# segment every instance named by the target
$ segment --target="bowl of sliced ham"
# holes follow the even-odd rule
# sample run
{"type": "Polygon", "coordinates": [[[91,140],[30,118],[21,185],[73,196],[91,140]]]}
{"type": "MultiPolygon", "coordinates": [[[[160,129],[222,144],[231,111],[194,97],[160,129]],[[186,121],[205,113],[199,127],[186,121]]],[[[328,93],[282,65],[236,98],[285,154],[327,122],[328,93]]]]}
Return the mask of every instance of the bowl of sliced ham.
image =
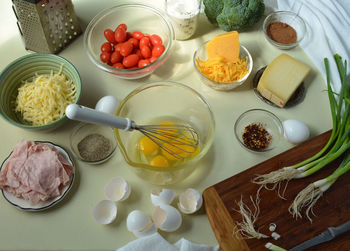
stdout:
{"type": "Polygon", "coordinates": [[[65,149],[51,142],[35,141],[21,141],[16,144],[13,150],[10,154],[3,162],[0,168],[0,188],[6,201],[12,205],[22,210],[34,211],[38,211],[46,209],[56,204],[63,199],[73,185],[75,170],[74,164],[71,158],[65,149]]]}

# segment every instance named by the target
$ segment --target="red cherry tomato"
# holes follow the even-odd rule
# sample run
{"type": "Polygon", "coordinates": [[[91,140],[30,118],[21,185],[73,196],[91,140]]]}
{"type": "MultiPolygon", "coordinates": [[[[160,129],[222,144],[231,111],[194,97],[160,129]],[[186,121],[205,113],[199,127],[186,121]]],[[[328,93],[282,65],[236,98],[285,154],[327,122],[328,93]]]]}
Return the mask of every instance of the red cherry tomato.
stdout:
{"type": "Polygon", "coordinates": [[[127,25],[123,23],[121,25],[120,23],[117,27],[117,29],[119,28],[123,28],[126,32],[127,28],[127,25]]]}
{"type": "Polygon", "coordinates": [[[123,61],[123,65],[128,68],[137,65],[137,64],[139,60],[139,56],[135,54],[131,54],[129,55],[125,57],[124,57],[123,61]]]}
{"type": "Polygon", "coordinates": [[[128,42],[132,43],[133,47],[134,48],[138,48],[139,46],[139,40],[136,40],[138,39],[131,37],[133,38],[129,38],[128,41],[128,42]]]}
{"type": "Polygon", "coordinates": [[[127,38],[126,30],[125,30],[122,28],[117,28],[115,31],[115,41],[119,43],[121,42],[125,42],[127,38]]]}
{"type": "Polygon", "coordinates": [[[114,43],[112,44],[116,43],[114,35],[114,33],[111,29],[108,29],[104,30],[104,35],[108,42],[109,41],[110,43],[114,43]]]}
{"type": "Polygon", "coordinates": [[[139,56],[139,59],[143,59],[143,57],[141,53],[141,50],[136,48],[134,48],[133,53],[134,54],[135,54],[139,56]]]}
{"type": "Polygon", "coordinates": [[[151,63],[152,63],[158,59],[158,57],[155,57],[153,56],[149,59],[151,63]]]}
{"type": "Polygon", "coordinates": [[[141,51],[141,55],[145,58],[150,58],[152,56],[152,52],[150,48],[148,46],[144,46],[140,49],[141,51]]]}
{"type": "Polygon", "coordinates": [[[114,46],[114,51],[119,51],[120,52],[121,47],[123,44],[124,43],[119,43],[114,46]]]}
{"type": "Polygon", "coordinates": [[[100,54],[100,58],[102,62],[107,63],[110,61],[111,53],[107,52],[103,52],[100,54]]]}
{"type": "Polygon", "coordinates": [[[148,37],[144,37],[140,40],[139,45],[139,47],[142,48],[144,46],[149,46],[150,44],[150,38],[148,37]]]}
{"type": "Polygon", "coordinates": [[[114,64],[113,63],[113,67],[121,69],[125,69],[124,65],[122,63],[118,62],[114,64]]]}
{"type": "Polygon", "coordinates": [[[132,43],[128,42],[127,42],[123,43],[123,44],[120,49],[120,54],[125,57],[126,56],[127,56],[133,51],[133,47],[132,43]]]}
{"type": "Polygon", "coordinates": [[[134,31],[132,34],[132,37],[137,39],[140,40],[144,37],[144,34],[142,32],[138,31],[134,31]]]}
{"type": "Polygon", "coordinates": [[[114,64],[121,61],[123,58],[123,57],[120,53],[119,51],[115,51],[111,54],[110,61],[113,65],[114,64]]]}
{"type": "Polygon", "coordinates": [[[162,45],[162,40],[158,35],[154,34],[150,36],[150,41],[153,46],[160,45],[162,45]]]}
{"type": "Polygon", "coordinates": [[[150,64],[150,63],[149,59],[142,59],[138,61],[138,67],[143,67],[150,64]]]}
{"type": "Polygon", "coordinates": [[[101,48],[101,52],[111,52],[113,47],[112,47],[111,43],[107,42],[106,42],[102,44],[101,48]]]}
{"type": "Polygon", "coordinates": [[[153,47],[152,52],[152,56],[157,57],[159,57],[164,52],[165,48],[163,45],[157,45],[153,47]]]}

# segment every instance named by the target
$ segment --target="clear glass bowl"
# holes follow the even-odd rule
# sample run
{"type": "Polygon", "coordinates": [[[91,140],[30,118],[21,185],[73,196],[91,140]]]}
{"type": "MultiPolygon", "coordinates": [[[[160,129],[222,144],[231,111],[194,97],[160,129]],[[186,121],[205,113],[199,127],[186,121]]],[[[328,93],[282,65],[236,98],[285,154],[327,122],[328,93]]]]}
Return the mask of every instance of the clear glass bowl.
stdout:
{"type": "Polygon", "coordinates": [[[262,109],[251,109],[241,114],[236,121],[234,125],[234,131],[236,138],[239,142],[241,146],[250,151],[255,152],[264,152],[269,151],[279,146],[280,142],[284,135],[284,131],[282,123],[278,117],[272,113],[266,110],[262,109]],[[244,142],[242,136],[247,126],[254,124],[258,124],[262,126],[271,136],[271,140],[269,144],[266,148],[259,150],[255,150],[248,147],[244,142]]]}
{"type": "Polygon", "coordinates": [[[304,37],[306,33],[306,27],[305,23],[302,18],[295,13],[288,11],[278,11],[270,14],[266,17],[263,23],[263,29],[266,40],[269,42],[273,45],[280,49],[291,49],[297,46],[301,41],[304,37]],[[294,43],[289,44],[285,44],[279,43],[270,38],[267,32],[267,29],[270,24],[275,22],[280,22],[285,23],[294,28],[297,34],[297,41],[294,43]]]}
{"type": "Polygon", "coordinates": [[[203,60],[208,60],[208,54],[207,56],[206,46],[209,41],[207,41],[198,48],[195,52],[193,58],[193,62],[195,69],[203,83],[204,83],[208,86],[216,90],[224,91],[228,91],[233,89],[243,84],[247,79],[251,73],[252,72],[253,64],[253,60],[249,52],[244,46],[240,45],[240,52],[239,57],[242,58],[247,58],[248,68],[248,72],[244,77],[239,80],[234,82],[224,83],[214,81],[209,79],[202,74],[199,70],[197,66],[196,59],[203,60]]]}
{"type": "Polygon", "coordinates": [[[91,61],[100,69],[124,79],[135,79],[147,76],[166,61],[170,55],[171,50],[175,37],[173,27],[166,14],[162,11],[150,6],[142,4],[121,4],[114,7],[104,10],[99,13],[91,20],[86,29],[84,36],[84,43],[85,49],[91,61]],[[144,33],[159,35],[162,39],[165,50],[161,56],[155,61],[149,65],[144,67],[132,69],[118,69],[100,61],[101,45],[107,41],[104,36],[104,30],[108,28],[114,31],[119,24],[122,23],[126,24],[129,32],[136,31],[140,31],[144,33]]]}
{"type": "MultiPolygon", "coordinates": [[[[70,146],[76,158],[84,162],[91,164],[100,164],[106,161],[112,157],[115,152],[117,148],[117,144],[114,135],[113,129],[107,126],[103,126],[92,124],[83,123],[79,123],[73,130],[70,136],[70,146]],[[80,152],[78,146],[80,142],[90,135],[97,134],[102,136],[109,141],[109,145],[107,145],[109,149],[108,151],[99,151],[102,157],[100,158],[89,158],[84,157],[84,153],[80,152]]],[[[102,140],[101,141],[101,137],[93,143],[92,140],[89,140],[90,145],[87,151],[96,153],[98,151],[97,148],[101,149],[106,147],[106,141],[102,140]]]]}
{"type": "Polygon", "coordinates": [[[160,82],[142,86],[131,92],[121,103],[116,113],[117,116],[129,118],[139,125],[146,125],[151,123],[155,118],[172,117],[184,121],[194,127],[199,135],[200,141],[200,153],[193,158],[173,167],[156,167],[143,163],[138,155],[137,144],[138,140],[141,134],[137,131],[126,131],[115,129],[115,134],[119,148],[128,164],[129,164],[139,177],[153,184],[162,185],[171,184],[182,180],[191,174],[198,166],[197,162],[207,153],[214,139],[215,127],[214,117],[211,108],[205,99],[196,91],[182,84],[171,82],[160,82]]]}

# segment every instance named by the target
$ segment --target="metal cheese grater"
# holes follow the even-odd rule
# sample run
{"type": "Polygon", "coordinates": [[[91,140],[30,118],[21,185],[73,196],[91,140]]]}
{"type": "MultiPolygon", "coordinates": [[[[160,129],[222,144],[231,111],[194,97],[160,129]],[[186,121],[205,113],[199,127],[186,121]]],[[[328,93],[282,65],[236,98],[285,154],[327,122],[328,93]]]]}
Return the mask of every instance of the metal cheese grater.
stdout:
{"type": "Polygon", "coordinates": [[[76,16],[74,10],[71,0],[12,0],[13,5],[12,6],[17,19],[17,24],[24,41],[26,49],[37,52],[46,53],[58,53],[77,37],[82,32],[76,16]]]}

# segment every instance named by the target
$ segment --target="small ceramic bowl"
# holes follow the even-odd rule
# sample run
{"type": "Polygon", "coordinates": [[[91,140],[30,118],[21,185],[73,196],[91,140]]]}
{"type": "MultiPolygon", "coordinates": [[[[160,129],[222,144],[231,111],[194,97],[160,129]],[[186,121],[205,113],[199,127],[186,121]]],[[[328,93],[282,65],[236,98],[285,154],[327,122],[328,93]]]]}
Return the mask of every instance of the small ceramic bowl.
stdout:
{"type": "Polygon", "coordinates": [[[288,11],[279,11],[269,14],[265,19],[263,25],[263,29],[266,40],[272,44],[273,45],[280,49],[291,49],[297,46],[301,41],[304,37],[306,33],[306,27],[305,23],[302,18],[295,13],[288,11]],[[277,42],[270,37],[268,33],[268,28],[270,24],[274,23],[275,22],[281,22],[287,24],[292,27],[293,27],[296,32],[297,36],[296,42],[294,43],[285,44],[277,42]]]}
{"type": "Polygon", "coordinates": [[[208,60],[208,54],[207,56],[206,46],[209,41],[207,41],[198,48],[195,52],[193,58],[193,62],[195,69],[203,83],[212,88],[216,90],[223,91],[228,91],[233,89],[243,84],[247,79],[251,73],[252,72],[253,64],[253,60],[249,52],[245,47],[241,45],[240,48],[240,52],[239,57],[241,58],[245,58],[247,61],[248,73],[242,78],[237,81],[233,82],[229,82],[225,83],[221,82],[217,82],[207,78],[206,76],[201,73],[197,66],[197,64],[196,60],[208,60]]]}
{"type": "Polygon", "coordinates": [[[27,121],[25,121],[20,113],[15,111],[15,101],[18,94],[18,88],[22,85],[24,81],[31,81],[36,74],[43,74],[58,73],[62,67],[62,74],[66,76],[69,81],[70,79],[75,86],[76,92],[76,98],[75,103],[79,102],[81,91],[81,79],[78,71],[69,61],[62,57],[52,54],[33,53],[19,58],[8,65],[0,74],[0,116],[6,121],[13,125],[24,129],[35,130],[45,130],[57,128],[60,125],[67,120],[65,113],[60,119],[45,125],[39,126],[34,126],[27,121]]]}
{"type": "MultiPolygon", "coordinates": [[[[252,109],[245,112],[239,116],[235,123],[234,127],[234,131],[236,138],[239,142],[241,146],[250,151],[255,152],[264,152],[269,151],[275,148],[279,145],[282,138],[283,138],[284,132],[282,123],[278,117],[272,113],[266,110],[260,109],[252,109]],[[268,133],[269,137],[269,142],[265,148],[258,149],[259,147],[254,148],[248,147],[247,143],[245,143],[243,135],[247,126],[251,126],[253,125],[257,125],[264,129],[268,133]]],[[[252,143],[252,140],[248,141],[252,143]]]]}
{"type": "Polygon", "coordinates": [[[76,157],[80,160],[87,163],[92,164],[100,164],[106,161],[112,157],[117,148],[116,140],[115,139],[113,129],[109,127],[91,124],[80,123],[74,128],[70,138],[70,145],[73,152],[76,157]]]}

